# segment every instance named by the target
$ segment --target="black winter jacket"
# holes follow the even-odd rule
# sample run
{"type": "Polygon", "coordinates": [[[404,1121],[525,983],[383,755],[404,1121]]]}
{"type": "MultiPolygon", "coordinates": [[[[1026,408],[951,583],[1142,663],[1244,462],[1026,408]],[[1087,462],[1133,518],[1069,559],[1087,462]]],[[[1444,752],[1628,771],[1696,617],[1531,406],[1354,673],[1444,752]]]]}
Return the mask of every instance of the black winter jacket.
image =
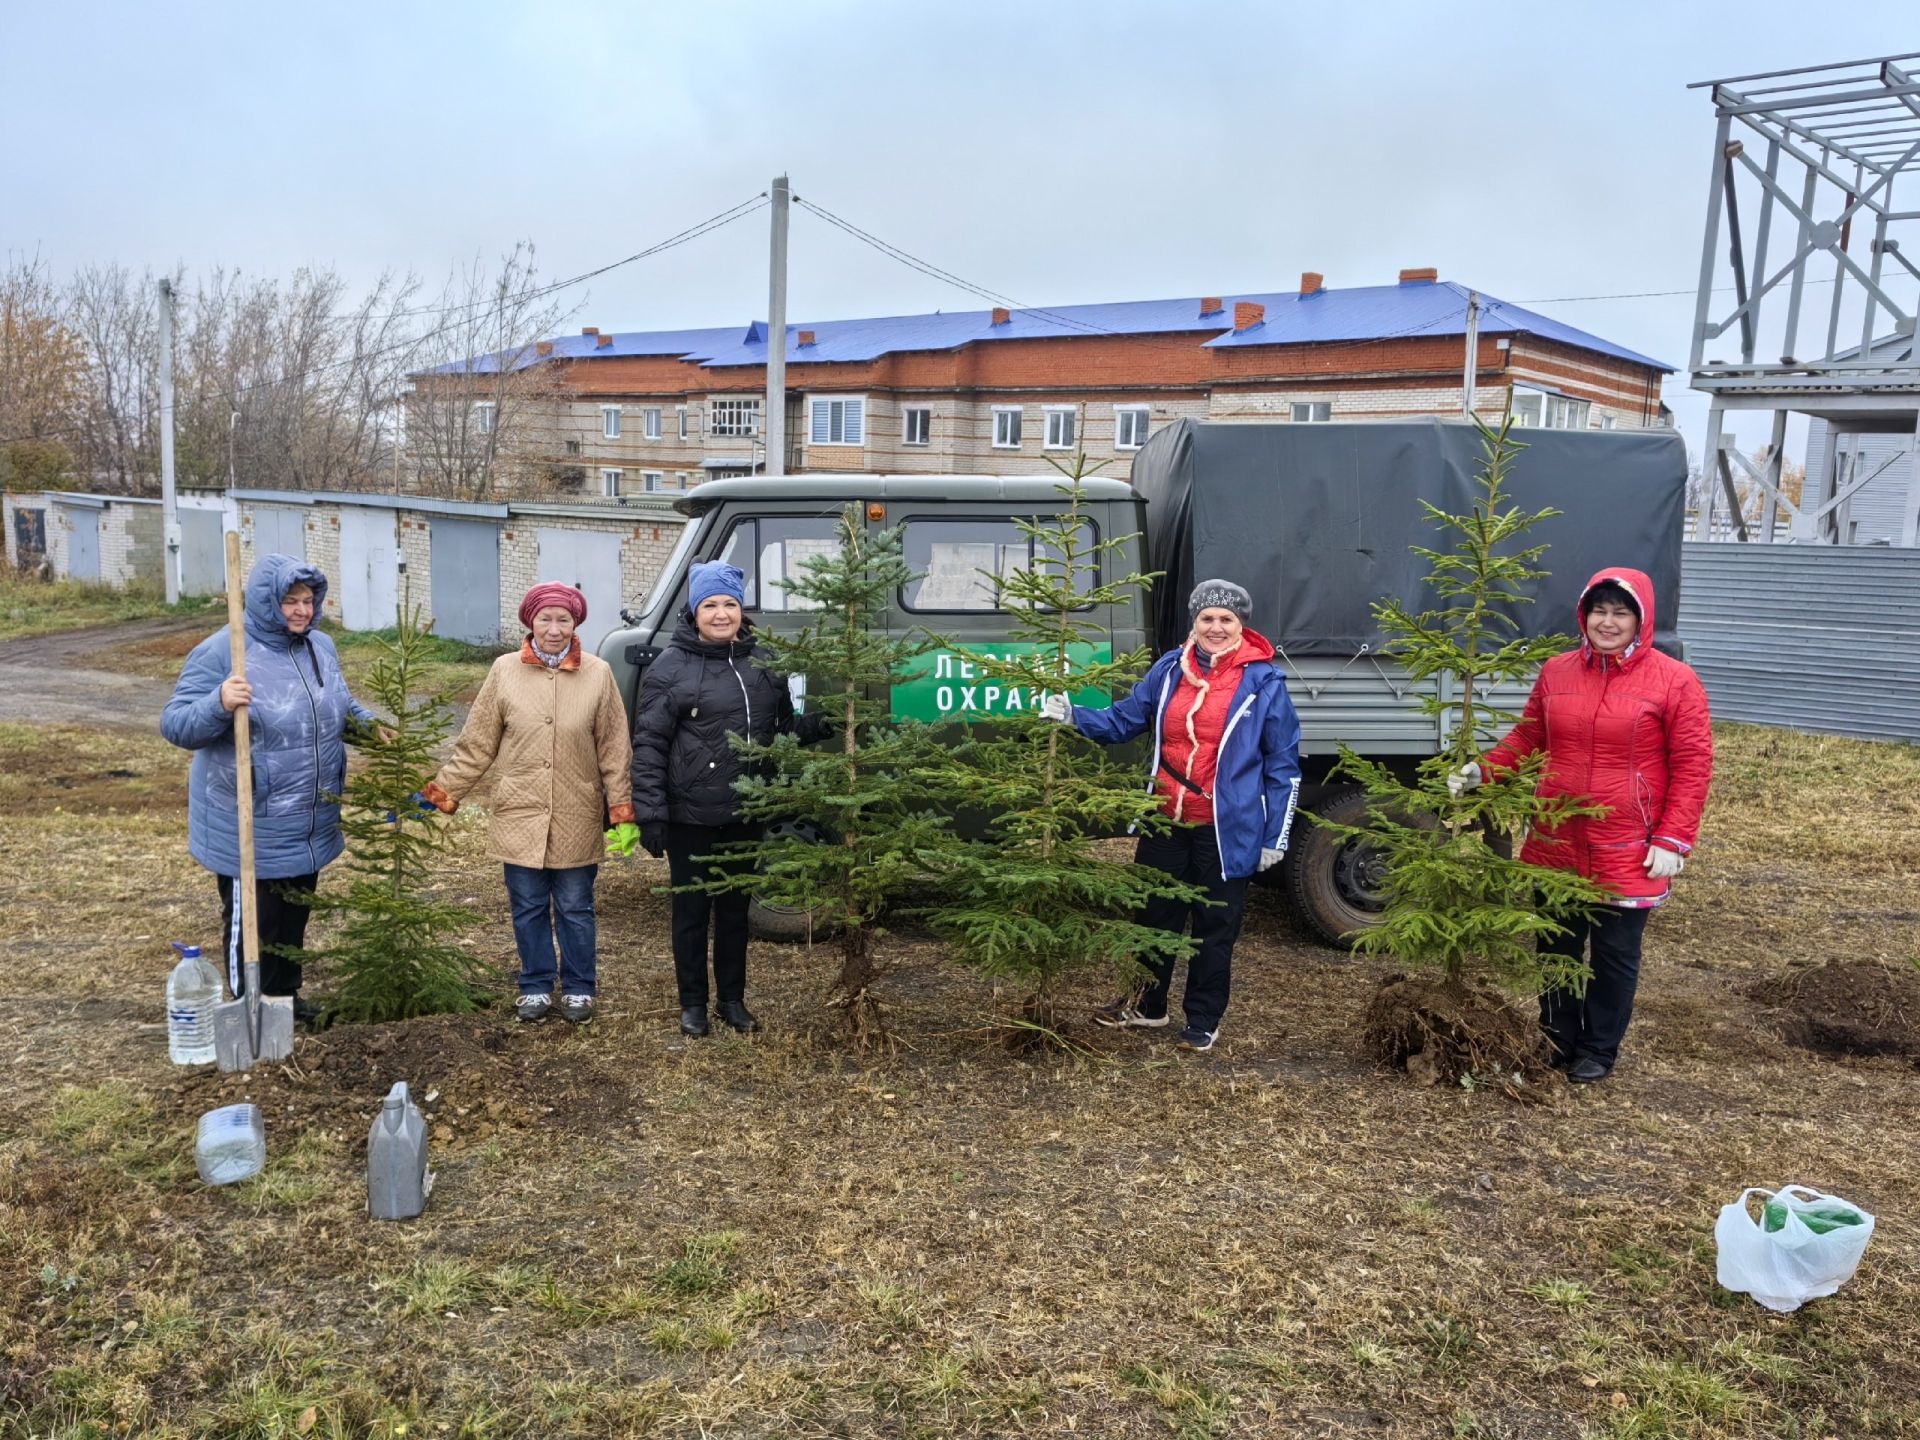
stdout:
{"type": "Polygon", "coordinates": [[[737,733],[763,744],[784,733],[798,733],[803,740],[818,738],[821,716],[795,716],[786,680],[756,663],[750,625],[731,643],[703,641],[690,618],[683,615],[666,649],[645,672],[634,723],[632,773],[635,821],[642,825],[664,821],[715,827],[735,821],[738,799],[732,785],[743,772],[742,760],[728,741],[737,733]]]}

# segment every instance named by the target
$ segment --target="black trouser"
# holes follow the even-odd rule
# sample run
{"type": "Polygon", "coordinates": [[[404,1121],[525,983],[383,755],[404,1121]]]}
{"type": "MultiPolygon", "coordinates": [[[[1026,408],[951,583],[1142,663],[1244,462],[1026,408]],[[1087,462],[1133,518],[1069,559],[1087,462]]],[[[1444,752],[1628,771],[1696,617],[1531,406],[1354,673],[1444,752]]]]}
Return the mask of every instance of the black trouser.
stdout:
{"type": "MultiPolygon", "coordinates": [[[[275,879],[257,879],[255,889],[256,922],[262,995],[297,996],[302,982],[302,965],[297,953],[302,950],[310,912],[308,900],[317,885],[318,873],[275,879]]],[[[234,903],[236,877],[216,876],[222,903],[229,988],[237,997],[245,992],[242,967],[242,915],[234,903]]]]}
{"type": "MultiPolygon", "coordinates": [[[[1183,1004],[1187,1025],[1210,1032],[1218,1030],[1230,997],[1232,951],[1241,929],[1249,879],[1223,880],[1216,836],[1212,826],[1177,825],[1165,835],[1143,835],[1137,844],[1136,861],[1204,889],[1206,903],[1164,899],[1150,900],[1137,915],[1138,923],[1178,934],[1189,931],[1199,943],[1190,959],[1183,1004]]],[[[1167,1012],[1174,961],[1168,957],[1151,966],[1155,981],[1136,1001],[1137,1008],[1150,1017],[1167,1012]]]]}
{"type": "Polygon", "coordinates": [[[1566,932],[1540,944],[1544,951],[1576,958],[1587,955],[1592,973],[1583,997],[1561,988],[1548,988],[1540,997],[1540,1021],[1558,1060],[1565,1063],[1589,1058],[1610,1069],[1615,1062],[1631,1018],[1645,926],[1651,913],[1650,909],[1601,906],[1590,917],[1565,920],[1566,932]]]}
{"type": "Polygon", "coordinates": [[[709,863],[694,858],[714,854],[720,847],[757,838],[759,826],[738,823],[721,826],[699,826],[674,822],[668,825],[667,855],[674,892],[671,902],[674,958],[680,1006],[684,1008],[708,1005],[708,943],[711,924],[713,982],[719,1003],[744,999],[748,933],[747,918],[750,896],[746,891],[680,893],[678,888],[742,869],[745,862],[709,863]]]}

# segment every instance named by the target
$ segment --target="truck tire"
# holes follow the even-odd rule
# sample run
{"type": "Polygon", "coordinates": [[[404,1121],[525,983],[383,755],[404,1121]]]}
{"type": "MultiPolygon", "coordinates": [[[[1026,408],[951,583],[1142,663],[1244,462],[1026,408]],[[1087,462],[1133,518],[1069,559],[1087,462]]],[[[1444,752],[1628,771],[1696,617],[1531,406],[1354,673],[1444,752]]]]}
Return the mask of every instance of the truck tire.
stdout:
{"type": "MultiPolygon", "coordinates": [[[[750,937],[759,940],[782,943],[803,943],[825,939],[834,933],[835,927],[813,910],[787,908],[770,904],[757,894],[750,898],[747,918],[750,937]]],[[[768,834],[812,834],[810,828],[788,824],[771,828],[768,834]]]]}
{"type": "MultiPolygon", "coordinates": [[[[1284,891],[1300,919],[1324,943],[1339,948],[1350,948],[1353,935],[1377,924],[1385,902],[1378,851],[1366,841],[1348,838],[1304,816],[1282,867],[1284,891]]],[[[1365,792],[1355,784],[1329,789],[1309,812],[1340,824],[1364,824],[1369,810],[1365,792]]]]}

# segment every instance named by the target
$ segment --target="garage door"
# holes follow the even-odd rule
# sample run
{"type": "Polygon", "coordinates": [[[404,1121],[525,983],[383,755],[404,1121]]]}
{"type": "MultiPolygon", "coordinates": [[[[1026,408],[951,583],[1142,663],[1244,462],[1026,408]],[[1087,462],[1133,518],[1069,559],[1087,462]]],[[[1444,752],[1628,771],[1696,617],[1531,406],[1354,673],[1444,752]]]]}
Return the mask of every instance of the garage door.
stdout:
{"type": "Polygon", "coordinates": [[[284,554],[303,561],[306,557],[305,540],[306,510],[282,506],[257,506],[252,510],[253,532],[253,550],[256,557],[272,554],[284,554]]]}
{"type": "Polygon", "coordinates": [[[188,596],[203,596],[224,592],[224,562],[223,514],[216,510],[181,509],[178,513],[181,530],[180,581],[181,593],[188,596]]]}
{"type": "Polygon", "coordinates": [[[336,580],[343,624],[351,630],[379,630],[396,625],[399,599],[398,550],[395,512],[388,510],[342,506],[340,531],[341,573],[336,580]]]}
{"type": "Polygon", "coordinates": [[[497,644],[501,637],[499,555],[500,528],[493,523],[435,518],[430,533],[432,608],[437,635],[481,645],[497,644]]]}
{"type": "Polygon", "coordinates": [[[100,578],[99,525],[100,511],[91,507],[60,506],[69,530],[67,577],[78,581],[97,582],[100,578]]]}
{"type": "Polygon", "coordinates": [[[619,612],[623,603],[620,573],[620,534],[540,527],[535,531],[538,548],[537,581],[560,581],[581,590],[588,603],[588,617],[580,632],[584,650],[594,654],[600,639],[620,625],[619,612]]]}

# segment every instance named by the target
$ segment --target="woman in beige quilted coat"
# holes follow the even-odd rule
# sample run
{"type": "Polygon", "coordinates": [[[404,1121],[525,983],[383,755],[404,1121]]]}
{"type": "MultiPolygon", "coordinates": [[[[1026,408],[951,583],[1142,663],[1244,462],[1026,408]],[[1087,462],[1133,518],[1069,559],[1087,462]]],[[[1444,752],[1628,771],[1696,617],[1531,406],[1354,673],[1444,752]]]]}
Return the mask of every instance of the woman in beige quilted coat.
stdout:
{"type": "Polygon", "coordinates": [[[497,773],[488,837],[488,855],[504,864],[520,966],[516,1014],[521,1021],[543,1020],[552,1010],[558,936],[561,1013],[571,1023],[591,1019],[597,987],[594,881],[604,847],[603,820],[633,836],[630,796],[631,745],[625,711],[609,666],[584,652],[575,629],[586,617],[586,599],[574,587],[548,582],[528,591],[518,614],[530,632],[518,651],[495,660],[448,762],[422,794],[443,813],[451,813],[490,768],[497,773]]]}

